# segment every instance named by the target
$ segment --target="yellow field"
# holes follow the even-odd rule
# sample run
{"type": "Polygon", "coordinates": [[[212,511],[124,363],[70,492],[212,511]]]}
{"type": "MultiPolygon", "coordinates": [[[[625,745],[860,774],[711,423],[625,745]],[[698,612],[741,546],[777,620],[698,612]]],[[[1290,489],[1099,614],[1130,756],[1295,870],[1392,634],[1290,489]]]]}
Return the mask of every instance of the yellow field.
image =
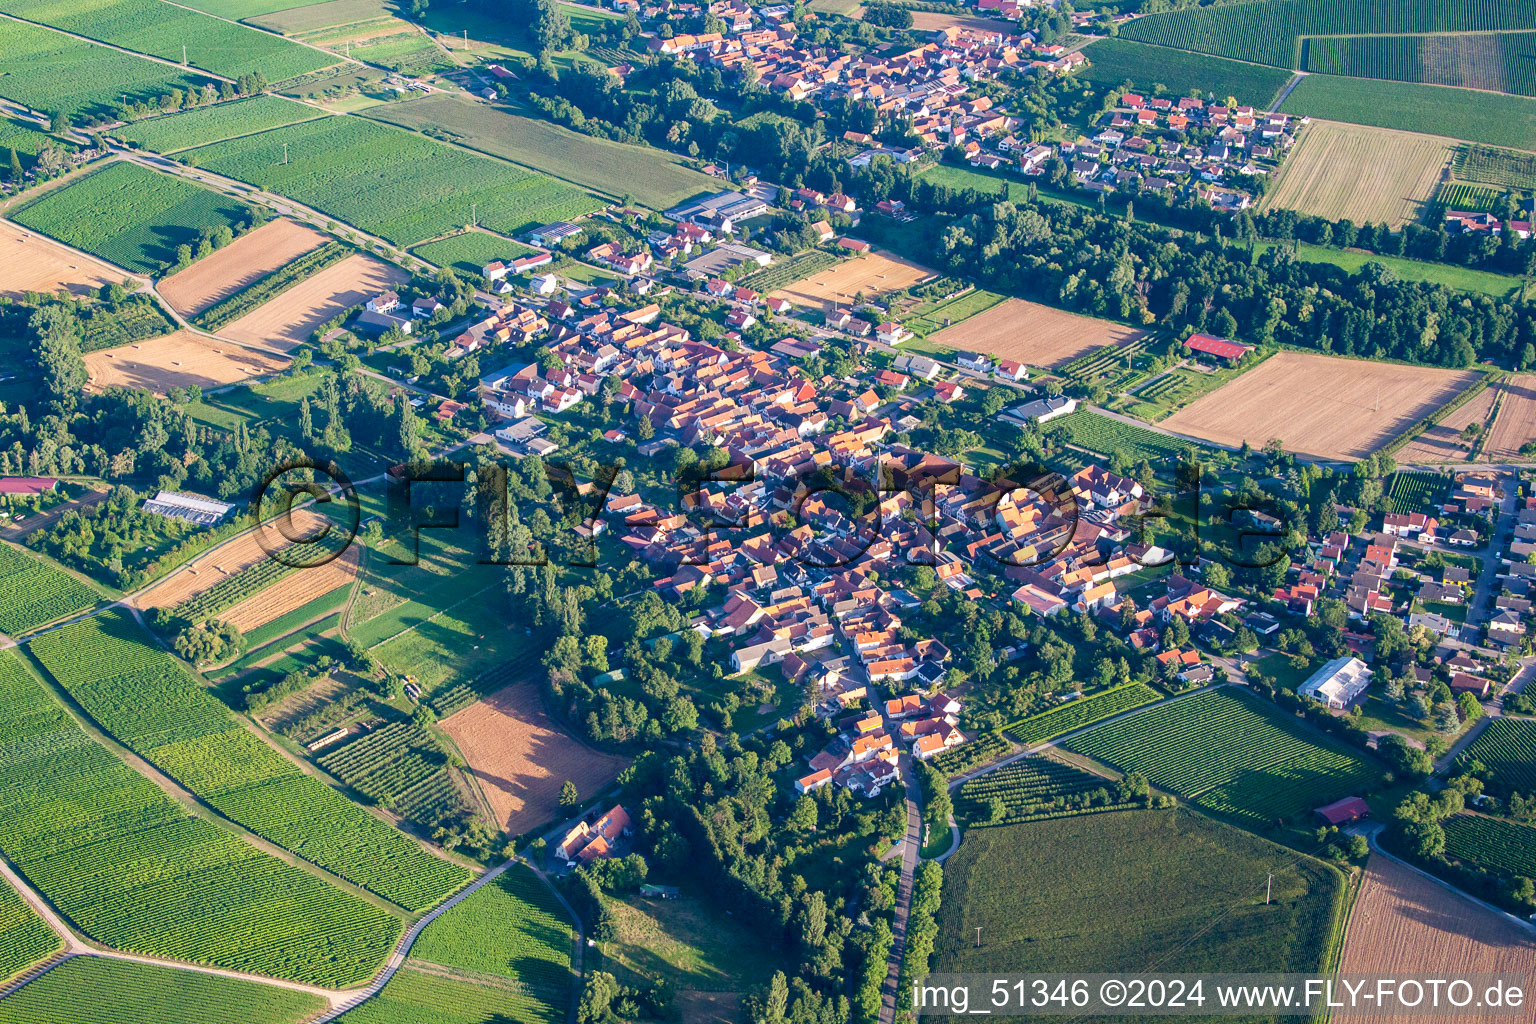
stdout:
{"type": "Polygon", "coordinates": [[[858,297],[871,298],[884,293],[901,290],[936,277],[935,271],[912,262],[872,252],[838,264],[771,293],[769,298],[783,298],[799,306],[820,309],[851,306],[858,297]]]}
{"type": "Polygon", "coordinates": [[[1393,230],[1418,221],[1454,155],[1455,143],[1441,137],[1315,120],[1306,128],[1260,205],[1261,210],[1280,208],[1334,220],[1347,218],[1357,224],[1386,222],[1393,230]]]}
{"type": "Polygon", "coordinates": [[[203,311],[326,242],[328,238],[321,233],[291,220],[278,219],[256,229],[187,268],[161,281],[156,289],[179,314],[190,316],[203,311]]]}
{"type": "Polygon", "coordinates": [[[378,293],[398,286],[408,278],[403,271],[362,255],[353,255],[287,290],[221,330],[221,336],[286,353],[309,339],[315,329],[352,306],[361,304],[378,293]]]}
{"type": "Polygon", "coordinates": [[[207,338],[190,331],[182,330],[161,338],[129,344],[86,354],[84,358],[89,374],[88,391],[99,392],[110,386],[135,388],[163,395],[171,388],[193,385],[210,388],[280,371],[288,365],[288,359],[207,338]]]}
{"type": "Polygon", "coordinates": [[[75,295],[84,295],[110,283],[121,282],[132,276],[128,272],[75,251],[9,221],[0,220],[0,297],[21,298],[29,291],[52,293],[63,287],[75,295]]]}
{"type": "Polygon", "coordinates": [[[1330,459],[1353,460],[1365,457],[1433,410],[1440,407],[1477,379],[1473,372],[1348,359],[1284,350],[1158,424],[1169,430],[1231,446],[1247,441],[1257,447],[1277,437],[1288,451],[1330,459]]]}
{"type": "Polygon", "coordinates": [[[1056,309],[1020,299],[1011,298],[998,305],[931,336],[930,341],[962,351],[983,353],[1039,367],[1057,368],[1094,349],[1107,345],[1123,345],[1142,337],[1145,332],[1118,324],[1056,309]]]}

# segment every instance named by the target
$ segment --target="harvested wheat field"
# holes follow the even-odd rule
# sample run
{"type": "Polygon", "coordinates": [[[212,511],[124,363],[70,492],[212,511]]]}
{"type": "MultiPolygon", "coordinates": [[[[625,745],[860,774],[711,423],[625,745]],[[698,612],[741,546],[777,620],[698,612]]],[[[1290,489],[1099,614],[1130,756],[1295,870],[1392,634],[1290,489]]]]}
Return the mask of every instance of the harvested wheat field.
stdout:
{"type": "Polygon", "coordinates": [[[1012,35],[1018,35],[1018,23],[982,17],[969,17],[950,13],[919,11],[914,10],[912,14],[914,31],[933,32],[952,27],[970,30],[982,33],[1002,33],[1012,35]]]}
{"type": "Polygon", "coordinates": [[[1260,205],[1261,210],[1284,208],[1334,221],[1346,218],[1357,224],[1386,222],[1394,230],[1418,221],[1454,155],[1456,143],[1445,138],[1380,128],[1314,120],[1305,130],[1260,205]]]}
{"type": "Polygon", "coordinates": [[[356,576],[361,545],[349,545],[341,555],[321,565],[293,570],[272,584],[219,614],[219,620],[233,624],[243,632],[258,628],[352,581],[356,576]]]}
{"type": "Polygon", "coordinates": [[[799,306],[826,310],[853,305],[856,297],[871,298],[880,294],[904,289],[936,277],[937,272],[918,264],[879,253],[872,252],[838,264],[770,293],[770,298],[783,298],[799,306]]]}
{"type": "Polygon", "coordinates": [[[1495,398],[1499,391],[1498,387],[1488,387],[1461,407],[1449,414],[1437,425],[1426,430],[1398,452],[1395,457],[1400,465],[1465,461],[1474,442],[1461,440],[1461,432],[1472,423],[1484,424],[1492,410],[1495,398]]]}
{"type": "Polygon", "coordinates": [[[1284,350],[1158,424],[1168,430],[1234,447],[1246,440],[1257,448],[1275,437],[1291,452],[1330,459],[1355,460],[1370,454],[1435,409],[1440,408],[1476,379],[1476,373],[1334,357],[1284,350]]]}
{"type": "Polygon", "coordinates": [[[964,351],[977,352],[1022,362],[1035,367],[1057,368],[1096,348],[1127,344],[1144,336],[1145,332],[1112,322],[1067,312],[1020,299],[1011,298],[975,316],[931,336],[931,342],[964,351]]]}
{"type": "Polygon", "coordinates": [[[1502,396],[1499,411],[1493,425],[1483,454],[1491,463],[1522,459],[1519,450],[1523,444],[1536,438],[1536,374],[1509,375],[1499,388],[1502,396]]]}
{"type": "MultiPolygon", "coordinates": [[[[1531,933],[1510,920],[1444,888],[1407,867],[1378,853],[1372,855],[1348,924],[1340,967],[1342,973],[1448,978],[1474,973],[1517,973],[1529,978],[1536,970],[1536,944],[1531,933]]],[[[1424,1016],[1365,1014],[1338,1011],[1332,1017],[1333,1024],[1403,1024],[1425,1020],[1424,1016]]],[[[1432,1019],[1449,1024],[1478,1024],[1498,1018],[1473,1010],[1466,1014],[1437,1015],[1432,1019]]]]}
{"type": "Polygon", "coordinates": [[[141,610],[172,606],[206,591],[224,579],[246,569],[269,556],[269,552],[282,550],[291,544],[284,533],[303,539],[314,535],[328,520],[305,506],[291,510],[291,528],[285,524],[281,531],[274,521],[260,526],[261,536],[252,529],[187,563],[137,597],[133,603],[141,610]]]}
{"type": "Polygon", "coordinates": [[[68,248],[9,221],[0,220],[0,297],[21,298],[27,292],[53,293],[63,287],[75,295],[84,295],[108,284],[121,282],[132,277],[131,273],[68,248]]]}
{"type": "Polygon", "coordinates": [[[242,342],[286,352],[307,341],[318,326],[381,292],[398,286],[408,278],[405,272],[365,256],[354,254],[287,290],[221,330],[220,335],[242,342]]]}
{"type": "Polygon", "coordinates": [[[183,329],[161,338],[88,353],[83,357],[89,373],[87,390],[98,392],[114,385],[150,391],[163,395],[171,388],[197,385],[206,389],[278,372],[287,367],[289,359],[208,338],[183,329]]]}
{"type": "Polygon", "coordinates": [[[497,823],[513,835],[549,820],[557,812],[559,791],[566,779],[573,781],[584,801],[610,783],[628,763],[626,759],[593,751],[565,733],[546,714],[538,686],[530,681],[510,685],[443,721],[442,726],[454,740],[490,804],[497,823]]]}
{"type": "Polygon", "coordinates": [[[179,313],[185,316],[195,315],[281,268],[299,256],[324,244],[329,239],[319,232],[288,219],[277,219],[241,237],[184,270],[161,281],[157,288],[161,296],[179,313]]]}

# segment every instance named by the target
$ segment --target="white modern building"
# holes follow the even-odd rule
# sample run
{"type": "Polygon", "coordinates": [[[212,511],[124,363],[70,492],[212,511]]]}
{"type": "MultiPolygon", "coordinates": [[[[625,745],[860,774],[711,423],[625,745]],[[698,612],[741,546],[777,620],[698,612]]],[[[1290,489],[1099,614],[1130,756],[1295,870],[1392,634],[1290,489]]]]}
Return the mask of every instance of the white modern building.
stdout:
{"type": "Polygon", "coordinates": [[[1331,709],[1346,709],[1364,695],[1370,684],[1373,672],[1357,657],[1347,656],[1332,660],[1315,671],[1298,689],[1298,693],[1327,704],[1331,709]]]}

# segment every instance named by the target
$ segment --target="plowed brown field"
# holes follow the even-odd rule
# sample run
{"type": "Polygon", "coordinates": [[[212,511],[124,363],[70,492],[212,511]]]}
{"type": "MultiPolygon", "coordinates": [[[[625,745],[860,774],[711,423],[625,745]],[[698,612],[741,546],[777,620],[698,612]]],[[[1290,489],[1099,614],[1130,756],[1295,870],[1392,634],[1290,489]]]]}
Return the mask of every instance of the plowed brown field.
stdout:
{"type": "Polygon", "coordinates": [[[1057,368],[1096,348],[1108,345],[1124,345],[1141,338],[1145,332],[1127,326],[1059,310],[1024,300],[1012,298],[958,324],[940,331],[929,339],[934,343],[969,352],[977,352],[1022,362],[1035,367],[1057,368]]]}
{"type": "Polygon", "coordinates": [[[275,583],[230,608],[218,616],[223,621],[233,624],[244,632],[260,627],[353,580],[356,575],[360,545],[351,545],[338,557],[319,566],[298,569],[284,576],[275,583]]]}
{"type": "Polygon", "coordinates": [[[1521,445],[1536,438],[1536,374],[1521,374],[1509,376],[1501,386],[1503,397],[1498,415],[1493,426],[1483,455],[1490,461],[1501,462],[1518,459],[1521,445]]]}
{"type": "MultiPolygon", "coordinates": [[[[1410,869],[1379,854],[1373,854],[1348,925],[1340,968],[1342,973],[1449,978],[1470,973],[1519,973],[1529,978],[1536,973],[1536,944],[1531,933],[1505,918],[1429,880],[1410,869]]],[[[1428,1019],[1420,1015],[1386,1015],[1335,1011],[1332,1024],[1410,1024],[1428,1019]]],[[[1446,1024],[1485,1024],[1489,1021],[1519,1019],[1479,1014],[1475,1009],[1466,1014],[1436,1015],[1433,1020],[1446,1024]]]]}
{"type": "Polygon", "coordinates": [[[52,293],[63,287],[78,296],[99,289],[102,285],[124,281],[132,276],[128,272],[74,251],[9,221],[0,220],[0,296],[19,299],[28,291],[52,293]]]}
{"type": "Polygon", "coordinates": [[[796,305],[817,309],[851,306],[858,295],[871,298],[881,294],[904,289],[937,276],[935,271],[912,262],[872,252],[819,271],[804,279],[772,292],[769,297],[786,299],[796,305]]]}
{"type": "Polygon", "coordinates": [[[458,746],[492,808],[497,824],[513,835],[549,820],[557,812],[559,792],[567,778],[574,782],[584,801],[612,781],[628,762],[623,758],[597,753],[564,733],[546,714],[537,684],[526,682],[510,685],[447,719],[441,724],[458,746]]]}
{"type": "Polygon", "coordinates": [[[161,296],[178,312],[186,317],[199,313],[284,266],[295,258],[324,244],[328,238],[319,232],[291,220],[277,219],[245,235],[188,268],[161,281],[157,288],[161,296]]]}
{"type": "Polygon", "coordinates": [[[408,276],[403,271],[362,255],[353,255],[287,290],[221,330],[221,336],[285,353],[308,341],[315,328],[348,309],[404,282],[408,276]]]}
{"type": "MultiPolygon", "coordinates": [[[[268,550],[277,551],[289,546],[289,542],[273,522],[261,526],[262,537],[258,538],[256,530],[249,530],[223,545],[194,559],[139,596],[134,603],[142,610],[173,606],[207,590],[227,577],[250,567],[268,556],[268,550]]],[[[286,531],[303,539],[327,520],[310,509],[301,507],[292,510],[292,528],[286,531]]]]}
{"type": "Polygon", "coordinates": [[[1330,459],[1353,460],[1365,457],[1459,393],[1476,379],[1472,372],[1332,357],[1323,354],[1283,351],[1159,423],[1168,430],[1236,447],[1246,440],[1257,447],[1277,437],[1288,451],[1330,459]]]}
{"type": "Polygon", "coordinates": [[[1491,411],[1499,387],[1489,387],[1444,418],[1441,423],[1425,431],[1398,452],[1396,458],[1400,464],[1408,464],[1464,461],[1470,449],[1470,443],[1461,441],[1461,431],[1474,422],[1480,424],[1484,423],[1491,411]]]}
{"type": "Polygon", "coordinates": [[[84,358],[89,374],[88,391],[99,392],[110,386],[128,387],[164,394],[171,388],[192,385],[209,388],[279,372],[289,364],[286,358],[207,338],[190,331],[182,330],[160,338],[88,353],[84,358]]]}

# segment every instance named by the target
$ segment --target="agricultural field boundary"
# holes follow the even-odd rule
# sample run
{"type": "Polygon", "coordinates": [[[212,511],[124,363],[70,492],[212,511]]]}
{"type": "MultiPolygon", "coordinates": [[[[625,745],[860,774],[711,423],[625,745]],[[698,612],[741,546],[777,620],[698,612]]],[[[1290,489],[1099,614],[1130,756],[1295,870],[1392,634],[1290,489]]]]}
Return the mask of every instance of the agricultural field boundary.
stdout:
{"type": "Polygon", "coordinates": [[[1437,425],[1441,419],[1457,410],[1498,380],[1502,380],[1502,374],[1482,373],[1480,377],[1440,407],[1407,428],[1380,448],[1378,454],[1391,455],[1400,450],[1425,431],[1437,425]]]}
{"type": "Polygon", "coordinates": [[[179,71],[233,84],[233,80],[213,72],[201,68],[193,69],[157,56],[133,50],[102,40],[15,16],[1,11],[0,18],[64,36],[83,42],[107,48],[128,55],[151,61],[179,71]]]}
{"type": "MultiPolygon", "coordinates": [[[[259,25],[227,18],[178,3],[173,0],[160,0],[168,5],[243,28],[261,32],[279,39],[299,44],[333,59],[334,64],[316,70],[328,70],[343,64],[361,66],[362,62],[337,54],[318,46],[271,31],[259,25]]],[[[288,81],[305,76],[297,75],[281,81],[288,81]]]]}

